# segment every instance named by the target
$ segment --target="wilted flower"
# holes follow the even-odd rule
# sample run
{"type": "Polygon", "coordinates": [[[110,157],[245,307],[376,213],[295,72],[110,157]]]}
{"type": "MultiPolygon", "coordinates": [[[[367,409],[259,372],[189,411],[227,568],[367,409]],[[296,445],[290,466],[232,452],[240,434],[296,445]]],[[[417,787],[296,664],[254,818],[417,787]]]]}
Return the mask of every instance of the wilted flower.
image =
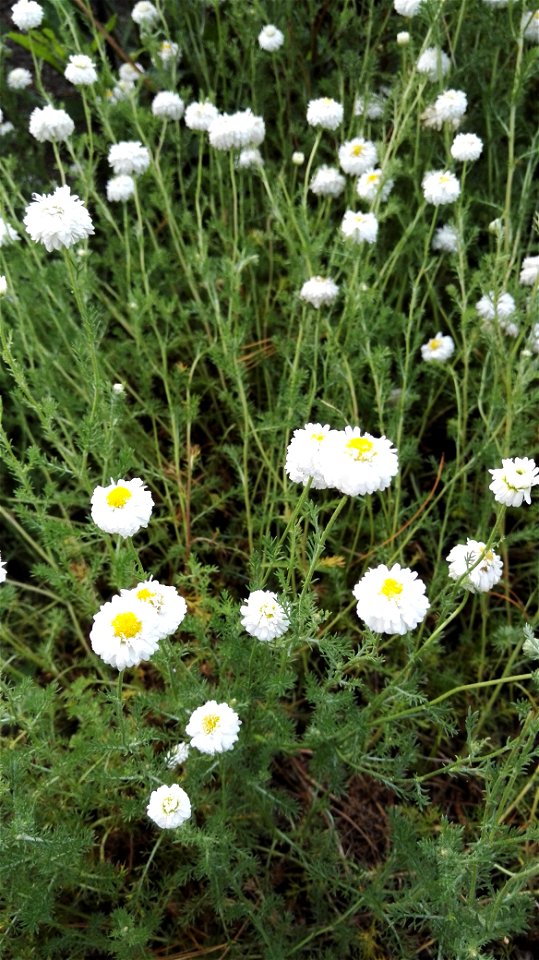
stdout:
{"type": "Polygon", "coordinates": [[[150,27],[156,22],[159,17],[156,7],[148,0],[141,0],[137,2],[133,8],[131,15],[135,23],[144,28],[146,27],[150,27]]]}
{"type": "Polygon", "coordinates": [[[522,265],[519,279],[521,284],[528,286],[533,286],[536,282],[539,276],[539,256],[529,256],[524,258],[522,265]]]}
{"type": "Polygon", "coordinates": [[[240,608],[242,627],[252,636],[264,642],[273,640],[283,635],[288,629],[290,623],[289,618],[282,605],[278,602],[276,594],[271,591],[257,590],[251,592],[247,600],[240,608]]]}
{"type": "Polygon", "coordinates": [[[123,141],[114,144],[109,148],[108,159],[109,164],[113,169],[115,174],[120,174],[137,175],[141,174],[148,168],[150,161],[149,149],[142,145],[140,141],[123,141]]]}
{"type": "Polygon", "coordinates": [[[156,622],[156,630],[159,640],[174,634],[185,617],[187,610],[187,605],[185,600],[178,592],[174,586],[164,585],[152,579],[138,583],[132,590],[121,589],[121,597],[132,597],[151,606],[157,615],[156,622]]]}
{"type": "Polygon", "coordinates": [[[120,670],[138,665],[141,661],[149,659],[158,648],[159,635],[155,610],[150,605],[131,597],[115,595],[110,601],[106,602],[94,616],[90,637],[90,642],[93,650],[106,663],[120,670]]]}
{"type": "Polygon", "coordinates": [[[446,224],[435,230],[431,245],[433,250],[451,253],[457,252],[459,245],[459,235],[455,227],[450,224],[446,224]]]}
{"type": "Polygon", "coordinates": [[[94,84],[98,78],[97,72],[94,64],[90,57],[82,54],[70,55],[68,64],[64,72],[64,76],[68,81],[77,86],[88,86],[94,84]]]}
{"type": "Polygon", "coordinates": [[[454,202],[458,197],[460,193],[460,185],[454,174],[449,171],[431,171],[426,174],[423,179],[422,184],[424,195],[426,201],[435,205],[440,205],[454,202]]]}
{"type": "Polygon", "coordinates": [[[74,123],[71,117],[62,109],[53,108],[50,104],[42,108],[35,108],[30,116],[29,132],[40,142],[58,142],[66,140],[74,131],[74,123]]]}
{"type": "Polygon", "coordinates": [[[427,343],[421,346],[422,359],[425,361],[433,361],[444,362],[452,356],[455,350],[455,346],[452,337],[438,332],[435,337],[428,340],[427,343]]]}
{"type": "Polygon", "coordinates": [[[226,703],[218,703],[213,699],[193,711],[186,728],[186,733],[191,739],[191,746],[206,754],[221,753],[232,749],[238,738],[241,721],[235,711],[226,703]]]}
{"type": "Polygon", "coordinates": [[[496,501],[509,506],[520,507],[524,501],[531,505],[531,488],[539,483],[539,469],[536,465],[534,460],[526,457],[522,458],[502,458],[502,468],[489,469],[493,479],[489,486],[494,495],[496,501]]]}
{"type": "Polygon", "coordinates": [[[163,91],[158,93],[153,99],[151,107],[153,115],[158,117],[162,117],[172,120],[179,120],[183,116],[185,107],[183,101],[176,92],[163,91]]]}
{"type": "Polygon", "coordinates": [[[26,208],[26,214],[23,221],[27,232],[33,241],[43,243],[48,252],[66,247],[70,247],[94,233],[92,220],[82,200],[76,195],[72,195],[69,186],[57,187],[51,195],[33,194],[33,200],[26,208]]]}
{"type": "Polygon", "coordinates": [[[449,58],[441,48],[435,47],[429,47],[423,51],[416,63],[416,70],[421,74],[425,75],[429,80],[434,81],[439,80],[445,76],[450,68],[450,62],[449,58]]]}
{"type": "Polygon", "coordinates": [[[131,480],[120,480],[105,487],[98,485],[94,490],[91,500],[91,515],[93,520],[99,528],[108,533],[116,533],[123,537],[130,537],[148,525],[154,504],[150,491],[146,489],[144,482],[139,477],[131,480]]]}
{"type": "Polygon", "coordinates": [[[23,68],[15,68],[7,73],[7,87],[13,90],[21,90],[26,88],[32,84],[32,75],[29,69],[23,68]]]}
{"type": "Polygon", "coordinates": [[[366,242],[370,244],[375,243],[378,230],[378,222],[376,216],[370,213],[355,212],[351,210],[346,210],[341,226],[341,230],[345,237],[351,239],[357,243],[366,242]]]}
{"type": "Polygon", "coordinates": [[[269,52],[273,52],[279,49],[284,44],[284,35],[278,28],[273,25],[268,25],[263,28],[258,36],[258,43],[262,50],[269,52]]]}
{"type": "Polygon", "coordinates": [[[318,309],[323,305],[327,305],[332,303],[338,295],[339,287],[331,278],[324,278],[320,276],[314,276],[304,283],[299,294],[301,299],[309,303],[318,309]]]}
{"type": "Polygon", "coordinates": [[[187,793],[177,784],[171,785],[162,785],[151,793],[149,802],[147,806],[147,814],[161,829],[173,829],[179,826],[191,817],[191,804],[187,793]]]}
{"type": "Polygon", "coordinates": [[[107,182],[106,187],[107,198],[109,202],[125,202],[133,196],[135,191],[135,181],[130,175],[124,174],[112,178],[107,182]]]}
{"type": "Polygon", "coordinates": [[[466,544],[459,544],[452,548],[446,559],[449,565],[449,577],[454,580],[458,580],[463,577],[462,586],[473,593],[487,592],[500,581],[503,573],[503,565],[501,559],[494,551],[486,549],[485,543],[468,538],[466,544]]]}
{"type": "Polygon", "coordinates": [[[307,121],[311,126],[334,130],[342,123],[344,112],[343,106],[332,98],[325,97],[309,101],[307,112],[307,121]]]}
{"type": "Polygon", "coordinates": [[[11,17],[16,26],[22,31],[26,31],[40,26],[44,16],[43,8],[34,0],[18,0],[12,7],[11,17]]]}
{"type": "Polygon", "coordinates": [[[366,170],[358,179],[356,185],[356,192],[361,198],[370,202],[374,201],[379,197],[383,202],[387,199],[394,185],[394,180],[388,180],[384,184],[382,170],[379,168],[366,170]]]}
{"type": "Polygon", "coordinates": [[[481,154],[483,149],[483,142],[476,134],[470,133],[466,133],[456,135],[451,146],[450,151],[453,158],[458,161],[464,162],[477,160],[481,154]]]}
{"type": "Polygon", "coordinates": [[[316,195],[337,197],[343,192],[346,182],[344,176],[334,167],[322,165],[316,170],[308,188],[316,195]]]}
{"type": "Polygon", "coordinates": [[[8,245],[20,239],[16,230],[6,221],[0,216],[0,247],[8,245]]]}
{"type": "Polygon", "coordinates": [[[303,428],[294,430],[293,436],[287,448],[285,471],[292,482],[305,484],[310,480],[312,489],[324,489],[328,487],[324,474],[322,460],[322,446],[332,432],[328,424],[323,425],[319,423],[307,423],[303,428]]]}
{"type": "Polygon", "coordinates": [[[207,131],[213,122],[219,115],[218,109],[210,101],[204,101],[200,102],[193,102],[188,105],[185,112],[185,123],[188,128],[199,131],[207,131]]]}
{"type": "Polygon", "coordinates": [[[425,585],[417,576],[416,572],[395,563],[390,569],[384,563],[367,571],[353,589],[354,596],[357,601],[356,611],[359,618],[363,620],[370,629],[379,633],[396,634],[403,635],[423,621],[430,606],[429,601],[425,594],[425,585]]]}

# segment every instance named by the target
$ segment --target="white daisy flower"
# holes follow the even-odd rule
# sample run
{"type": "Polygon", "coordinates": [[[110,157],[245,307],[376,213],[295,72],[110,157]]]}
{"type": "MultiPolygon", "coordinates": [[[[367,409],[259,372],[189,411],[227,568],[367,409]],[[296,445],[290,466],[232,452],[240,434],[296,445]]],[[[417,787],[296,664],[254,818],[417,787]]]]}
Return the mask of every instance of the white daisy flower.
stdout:
{"type": "Polygon", "coordinates": [[[384,436],[376,437],[368,433],[363,433],[359,427],[346,426],[344,430],[332,430],[320,449],[321,472],[327,486],[334,487],[343,494],[354,496],[369,494],[386,489],[398,471],[398,458],[397,451],[390,440],[384,436]]]}
{"type": "Polygon", "coordinates": [[[403,635],[423,621],[430,606],[429,601],[425,594],[425,585],[417,576],[416,572],[395,563],[390,569],[384,564],[368,570],[352,590],[357,603],[356,610],[358,616],[372,630],[379,633],[396,634],[403,635]]]}
{"type": "Polygon", "coordinates": [[[396,12],[402,16],[407,17],[411,17],[418,13],[421,7],[423,0],[395,0],[393,5],[396,12]]]}
{"type": "Polygon", "coordinates": [[[487,592],[502,579],[503,571],[502,559],[492,550],[487,550],[485,543],[468,538],[466,544],[459,544],[452,548],[446,559],[449,565],[449,577],[454,580],[458,580],[463,577],[462,586],[472,593],[487,592]]]}
{"type": "Polygon", "coordinates": [[[357,116],[372,120],[379,119],[383,117],[387,101],[387,95],[382,92],[378,93],[370,92],[364,96],[358,96],[355,98],[353,110],[355,116],[357,116]]]}
{"type": "Polygon", "coordinates": [[[94,230],[91,218],[81,199],[76,195],[72,195],[68,185],[58,187],[51,195],[33,194],[33,200],[26,208],[23,222],[28,233],[33,241],[43,243],[48,252],[64,247],[70,247],[93,234],[94,230]]]}
{"type": "Polygon", "coordinates": [[[155,96],[152,102],[151,109],[154,116],[172,120],[180,120],[184,113],[185,106],[183,101],[178,94],[174,92],[162,91],[155,96]]]}
{"type": "Polygon", "coordinates": [[[8,245],[20,239],[16,230],[6,221],[0,216],[0,247],[8,245]]]}
{"type": "Polygon", "coordinates": [[[453,354],[455,350],[455,345],[453,340],[450,335],[443,336],[441,332],[438,332],[435,337],[428,340],[427,343],[421,346],[422,359],[425,361],[434,361],[443,362],[449,359],[453,354]]]}
{"type": "Polygon", "coordinates": [[[488,488],[494,493],[495,501],[509,506],[520,507],[524,500],[527,504],[531,504],[531,488],[539,483],[539,469],[533,459],[516,457],[517,458],[502,458],[502,468],[489,469],[493,479],[488,488]]]}
{"type": "Polygon", "coordinates": [[[150,156],[148,148],[142,145],[140,141],[122,141],[110,146],[108,154],[108,161],[115,174],[140,175],[147,169],[150,163],[150,156]]]}
{"type": "Polygon", "coordinates": [[[120,79],[113,89],[105,91],[105,99],[110,103],[114,104],[125,100],[136,91],[136,86],[134,82],[120,79]]]}
{"type": "Polygon", "coordinates": [[[287,631],[290,624],[289,618],[274,592],[262,590],[256,590],[250,594],[247,600],[240,608],[242,627],[252,636],[264,642],[271,641],[281,636],[287,631]]]}
{"type": "Polygon", "coordinates": [[[534,43],[539,43],[539,8],[533,12],[527,10],[522,13],[521,20],[521,29],[524,37],[534,43]]]}
{"type": "Polygon", "coordinates": [[[232,749],[238,738],[241,721],[235,711],[227,703],[217,703],[214,699],[193,710],[185,731],[191,740],[191,746],[203,753],[210,754],[221,753],[232,749]]]}
{"type": "Polygon", "coordinates": [[[431,81],[436,81],[442,79],[448,72],[450,68],[450,60],[446,53],[438,47],[429,47],[424,50],[419,57],[416,64],[416,68],[417,72],[425,76],[431,81]]]}
{"type": "Polygon", "coordinates": [[[310,183],[309,188],[315,195],[337,197],[342,193],[345,187],[346,183],[345,177],[334,167],[326,165],[321,165],[315,172],[310,183]]]}
{"type": "Polygon", "coordinates": [[[443,122],[461,120],[465,113],[467,108],[467,97],[464,91],[453,89],[447,89],[437,97],[434,103],[434,109],[439,117],[443,122]]]}
{"type": "Polygon", "coordinates": [[[285,471],[292,482],[306,484],[310,478],[312,489],[326,489],[328,485],[323,472],[321,452],[321,446],[332,432],[328,424],[323,425],[319,423],[307,423],[303,428],[294,430],[293,436],[287,448],[285,471]]]}
{"type": "Polygon", "coordinates": [[[166,40],[162,42],[158,52],[158,55],[164,65],[181,57],[180,46],[176,43],[170,40],[166,40]]]}
{"type": "Polygon", "coordinates": [[[309,125],[326,129],[335,130],[342,123],[344,112],[343,106],[334,99],[328,97],[324,97],[309,101],[307,112],[307,121],[309,125]]]}
{"type": "Polygon", "coordinates": [[[9,121],[0,124],[0,136],[4,137],[15,130],[14,124],[9,121]]]}
{"type": "Polygon", "coordinates": [[[34,0],[19,0],[11,7],[11,18],[15,24],[20,30],[25,31],[39,27],[44,17],[44,9],[34,0]]]}
{"type": "Polygon", "coordinates": [[[453,202],[457,199],[460,194],[460,184],[454,174],[449,171],[430,171],[424,177],[422,183],[423,192],[426,201],[435,205],[441,205],[453,202]]]}
{"type": "Polygon", "coordinates": [[[483,148],[483,142],[475,133],[462,133],[455,136],[450,149],[451,155],[454,159],[461,162],[474,161],[478,159],[482,152],[483,148]]]}
{"type": "Polygon", "coordinates": [[[523,259],[519,280],[522,285],[533,286],[536,282],[539,276],[539,256],[528,256],[523,259]]]}
{"type": "Polygon", "coordinates": [[[394,184],[394,180],[387,180],[384,184],[382,170],[378,168],[366,170],[358,179],[356,185],[356,191],[359,197],[370,202],[375,201],[379,196],[382,201],[386,201],[393,188],[394,184]]]}
{"type": "Polygon", "coordinates": [[[150,579],[139,583],[135,588],[128,590],[123,588],[119,594],[123,597],[132,597],[151,606],[156,614],[156,630],[159,640],[175,633],[187,613],[187,604],[183,597],[179,594],[174,586],[164,585],[155,580],[150,579]]]}
{"type": "Polygon", "coordinates": [[[100,529],[108,533],[116,533],[125,538],[133,535],[143,528],[147,527],[150,519],[154,503],[150,491],[146,489],[144,482],[139,477],[131,480],[120,480],[105,487],[98,485],[94,490],[91,500],[91,515],[93,520],[100,529]]]}
{"type": "Polygon", "coordinates": [[[56,109],[49,104],[42,108],[35,108],[30,115],[29,132],[33,136],[40,142],[60,142],[66,140],[73,132],[75,128],[74,122],[67,112],[62,109],[56,109]]]}
{"type": "Polygon", "coordinates": [[[166,753],[165,758],[166,764],[169,769],[174,769],[175,767],[183,765],[186,761],[188,757],[190,749],[188,744],[182,741],[180,742],[166,753]]]}
{"type": "Polygon", "coordinates": [[[265,124],[263,118],[253,114],[251,110],[247,109],[233,114],[218,114],[208,127],[210,145],[217,149],[226,150],[235,148],[240,149],[244,147],[258,147],[263,142],[265,135],[265,124]]]}
{"type": "Polygon", "coordinates": [[[68,81],[77,86],[88,86],[94,84],[98,79],[98,75],[94,63],[91,58],[83,54],[69,55],[69,62],[64,72],[64,76],[68,81]]]}
{"type": "Polygon", "coordinates": [[[450,224],[446,224],[435,230],[431,245],[433,250],[443,252],[454,253],[458,251],[459,245],[459,235],[455,227],[450,224]]]}
{"type": "Polygon", "coordinates": [[[170,785],[162,785],[151,793],[149,802],[147,806],[147,814],[161,829],[174,829],[182,824],[191,817],[192,808],[188,795],[177,783],[170,785]]]}
{"type": "Polygon", "coordinates": [[[284,35],[278,28],[273,25],[268,25],[263,28],[258,36],[258,42],[261,49],[267,52],[273,52],[279,49],[284,44],[284,35]]]}
{"type": "Polygon", "coordinates": [[[487,295],[483,295],[476,305],[477,312],[482,319],[488,323],[497,322],[500,328],[507,334],[514,337],[518,335],[518,325],[509,319],[516,313],[516,304],[512,295],[506,292],[497,295],[491,290],[487,295]]]}
{"type": "Polygon", "coordinates": [[[1,553],[0,555],[0,583],[2,583],[6,581],[7,575],[5,562],[1,560],[1,553]]]}
{"type": "Polygon", "coordinates": [[[139,81],[145,72],[141,64],[137,62],[132,62],[126,61],[120,65],[118,72],[120,80],[130,84],[134,84],[139,81]]]}
{"type": "Polygon", "coordinates": [[[26,88],[32,84],[32,75],[29,69],[23,68],[15,68],[7,73],[7,85],[9,89],[16,90],[21,90],[26,88]]]}
{"type": "Polygon", "coordinates": [[[351,140],[344,143],[339,147],[338,155],[340,165],[344,172],[351,175],[358,176],[375,166],[378,158],[377,149],[374,143],[361,137],[356,137],[351,140]]]}
{"type": "Polygon", "coordinates": [[[149,2],[149,0],[141,0],[134,5],[131,15],[133,20],[133,21],[143,28],[149,28],[159,19],[159,13],[153,3],[149,2]]]}
{"type": "Polygon", "coordinates": [[[341,230],[345,237],[350,239],[357,243],[368,242],[370,245],[376,241],[378,229],[378,221],[376,217],[373,213],[369,213],[355,212],[351,210],[346,210],[341,226],[341,230]]]}
{"type": "Polygon", "coordinates": [[[8,289],[7,279],[5,275],[0,275],[0,298],[6,296],[8,289]]]}
{"type": "Polygon", "coordinates": [[[135,191],[135,181],[130,175],[124,174],[111,178],[106,185],[106,191],[108,202],[125,202],[133,196],[135,191]]]}
{"type": "Polygon", "coordinates": [[[300,298],[318,309],[323,305],[330,305],[336,298],[339,291],[338,285],[330,278],[326,278],[319,276],[314,276],[303,284],[299,294],[300,298]]]}
{"type": "Polygon", "coordinates": [[[93,650],[106,663],[120,670],[138,665],[141,661],[149,659],[158,648],[159,638],[156,612],[151,605],[133,597],[114,595],[112,599],[104,604],[93,618],[93,624],[90,634],[90,642],[93,650]]]}
{"type": "Polygon", "coordinates": [[[192,102],[187,106],[184,119],[187,127],[193,130],[200,131],[207,131],[213,122],[219,115],[218,109],[210,101],[203,101],[199,102],[192,102]]]}
{"type": "Polygon", "coordinates": [[[241,150],[235,162],[236,169],[254,169],[262,167],[264,163],[261,153],[257,148],[246,148],[241,150]]]}

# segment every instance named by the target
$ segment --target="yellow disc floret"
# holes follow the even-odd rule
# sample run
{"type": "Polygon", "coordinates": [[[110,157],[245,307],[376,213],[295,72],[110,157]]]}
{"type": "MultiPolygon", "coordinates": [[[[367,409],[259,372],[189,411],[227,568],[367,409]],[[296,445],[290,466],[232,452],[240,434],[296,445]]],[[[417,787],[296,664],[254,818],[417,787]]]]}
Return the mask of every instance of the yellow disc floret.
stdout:
{"type": "Polygon", "coordinates": [[[137,591],[136,595],[137,599],[148,602],[152,602],[156,595],[155,591],[152,591],[145,587],[137,591]]]}
{"type": "Polygon", "coordinates": [[[118,485],[107,494],[106,499],[108,506],[115,508],[123,508],[128,501],[132,498],[132,493],[126,486],[118,485]]]}
{"type": "Polygon", "coordinates": [[[433,338],[428,341],[428,343],[429,349],[433,350],[433,351],[438,349],[441,345],[441,340],[438,338],[433,338]]]}
{"type": "Polygon", "coordinates": [[[311,439],[320,442],[324,441],[325,435],[321,433],[314,433],[312,434],[311,435],[311,439]]]}
{"type": "Polygon", "coordinates": [[[209,714],[203,718],[202,722],[202,726],[203,732],[207,735],[211,734],[220,722],[220,717],[216,714],[209,714]]]}
{"type": "Polygon", "coordinates": [[[362,461],[370,459],[369,455],[374,447],[374,443],[366,437],[354,437],[347,442],[346,447],[349,450],[353,452],[355,461],[362,461]]]}
{"type": "Polygon", "coordinates": [[[386,578],[383,583],[380,592],[382,594],[390,600],[394,599],[402,593],[403,589],[403,585],[398,581],[393,578],[386,578]]]}
{"type": "Polygon", "coordinates": [[[364,151],[364,146],[361,144],[355,144],[352,149],[352,155],[356,157],[357,157],[361,156],[364,151]]]}
{"type": "Polygon", "coordinates": [[[142,626],[141,622],[134,613],[129,611],[117,614],[112,621],[112,625],[115,636],[125,640],[130,639],[138,635],[141,630],[142,626]]]}
{"type": "Polygon", "coordinates": [[[172,796],[166,796],[162,802],[162,809],[164,814],[168,815],[175,812],[179,806],[179,799],[172,796]]]}

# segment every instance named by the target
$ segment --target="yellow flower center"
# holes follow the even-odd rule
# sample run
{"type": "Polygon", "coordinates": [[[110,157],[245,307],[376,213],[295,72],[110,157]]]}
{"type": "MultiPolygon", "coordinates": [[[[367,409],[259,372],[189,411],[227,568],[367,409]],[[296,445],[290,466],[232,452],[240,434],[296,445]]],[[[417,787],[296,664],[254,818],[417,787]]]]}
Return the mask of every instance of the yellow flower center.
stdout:
{"type": "Polygon", "coordinates": [[[132,498],[132,493],[127,487],[118,485],[109,492],[106,497],[107,503],[110,507],[117,508],[123,508],[128,501],[132,498]]]}
{"type": "Polygon", "coordinates": [[[441,340],[438,338],[433,338],[429,340],[428,345],[431,350],[437,350],[441,345],[441,340]]]}
{"type": "Polygon", "coordinates": [[[370,459],[369,455],[374,447],[374,443],[366,437],[355,437],[350,439],[346,445],[346,449],[353,451],[355,461],[361,461],[370,459]]]}
{"type": "Polygon", "coordinates": [[[379,180],[379,176],[381,176],[377,173],[373,172],[374,173],[370,173],[367,177],[368,182],[376,184],[379,180]]]}
{"type": "Polygon", "coordinates": [[[311,439],[320,442],[324,441],[325,435],[321,433],[314,433],[312,434],[311,435],[311,439]]]}
{"type": "Polygon", "coordinates": [[[260,607],[260,611],[261,617],[265,617],[267,619],[272,619],[274,616],[275,606],[267,604],[262,604],[260,607]]]}
{"type": "Polygon", "coordinates": [[[450,179],[448,175],[446,174],[442,174],[439,178],[439,182],[440,184],[444,184],[448,183],[450,179]]]}
{"type": "Polygon", "coordinates": [[[207,735],[211,734],[220,722],[220,717],[216,714],[209,714],[203,718],[202,722],[202,726],[203,732],[207,735]]]}
{"type": "Polygon", "coordinates": [[[174,812],[178,809],[179,803],[179,799],[172,796],[168,796],[163,799],[162,804],[162,809],[165,814],[168,815],[174,812]]]}
{"type": "Polygon", "coordinates": [[[128,612],[117,614],[112,621],[112,626],[114,631],[114,635],[119,638],[125,640],[133,638],[139,633],[142,628],[142,623],[133,612],[128,612]]]}
{"type": "Polygon", "coordinates": [[[352,155],[356,157],[357,157],[361,156],[364,151],[364,146],[361,144],[357,144],[353,146],[352,151],[352,155]]]}
{"type": "Polygon", "coordinates": [[[392,578],[386,578],[383,583],[379,592],[391,600],[399,596],[403,590],[402,584],[398,581],[392,578]]]}
{"type": "Polygon", "coordinates": [[[156,595],[155,591],[151,591],[146,587],[138,591],[136,595],[137,599],[145,601],[151,602],[156,595]]]}

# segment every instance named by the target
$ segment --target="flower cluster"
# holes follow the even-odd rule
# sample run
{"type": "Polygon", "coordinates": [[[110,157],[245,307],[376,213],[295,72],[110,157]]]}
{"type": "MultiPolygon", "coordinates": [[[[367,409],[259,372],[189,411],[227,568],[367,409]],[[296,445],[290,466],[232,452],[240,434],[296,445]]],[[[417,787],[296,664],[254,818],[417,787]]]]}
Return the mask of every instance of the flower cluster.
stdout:
{"type": "Polygon", "coordinates": [[[344,430],[336,430],[318,423],[308,423],[303,428],[295,430],[287,450],[285,470],[292,482],[305,484],[309,481],[314,489],[335,488],[343,494],[354,496],[369,494],[386,489],[398,472],[398,456],[393,444],[385,436],[377,437],[363,431],[358,427],[347,426],[344,430]]]}

